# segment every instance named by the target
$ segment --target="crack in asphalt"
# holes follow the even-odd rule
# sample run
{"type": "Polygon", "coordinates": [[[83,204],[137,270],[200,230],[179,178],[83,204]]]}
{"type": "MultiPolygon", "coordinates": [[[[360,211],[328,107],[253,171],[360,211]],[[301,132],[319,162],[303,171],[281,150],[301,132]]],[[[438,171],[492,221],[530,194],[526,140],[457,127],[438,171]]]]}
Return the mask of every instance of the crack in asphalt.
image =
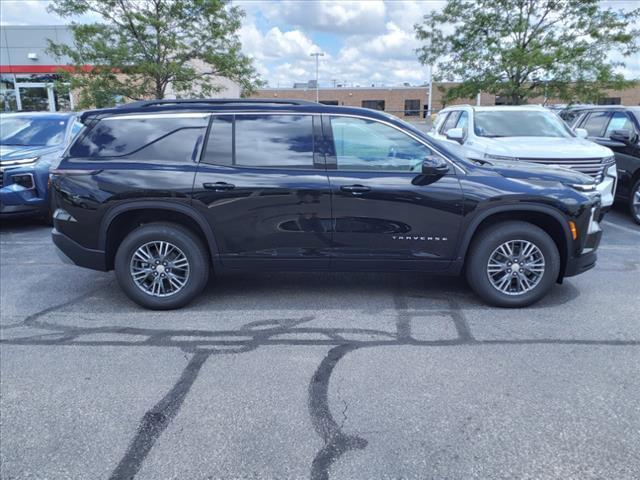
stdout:
{"type": "Polygon", "coordinates": [[[219,330],[163,329],[112,326],[92,327],[71,326],[44,320],[58,311],[78,304],[103,290],[109,282],[102,282],[96,287],[71,299],[29,315],[21,322],[5,326],[3,330],[20,326],[49,331],[35,335],[0,340],[0,344],[43,346],[107,346],[179,348],[184,352],[187,364],[173,386],[140,420],[136,432],[119,463],[112,472],[110,480],[134,479],[158,439],[176,416],[208,359],[215,355],[236,354],[247,352],[270,345],[327,346],[331,347],[312,376],[308,387],[307,406],[312,425],[323,444],[311,462],[310,476],[312,480],[329,479],[331,467],[346,453],[367,448],[368,441],[360,436],[344,433],[349,404],[338,395],[344,406],[340,423],[334,419],[329,403],[330,380],[339,362],[350,353],[366,348],[389,346],[459,346],[555,344],[562,345],[640,346],[640,340],[525,339],[479,340],[474,338],[459,301],[451,295],[426,297],[430,300],[444,300],[446,307],[439,309],[410,309],[402,280],[393,291],[393,301],[395,316],[395,332],[375,329],[310,327],[304,325],[316,319],[312,316],[296,318],[278,318],[249,322],[236,329],[219,330]],[[455,326],[456,339],[422,340],[412,337],[412,322],[417,316],[448,316],[455,326]],[[82,340],[86,335],[119,334],[140,338],[124,340],[82,340]],[[318,338],[295,338],[296,335],[316,335],[318,338]],[[356,340],[348,340],[349,333],[362,336],[356,340]]]}

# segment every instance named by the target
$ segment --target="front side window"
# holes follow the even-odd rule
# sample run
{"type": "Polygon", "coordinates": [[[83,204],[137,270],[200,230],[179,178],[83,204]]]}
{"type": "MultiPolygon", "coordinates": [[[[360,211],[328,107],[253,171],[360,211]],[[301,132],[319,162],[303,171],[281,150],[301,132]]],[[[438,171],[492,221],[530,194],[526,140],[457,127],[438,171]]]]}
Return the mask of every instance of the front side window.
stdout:
{"type": "Polygon", "coordinates": [[[456,124],[455,128],[461,128],[466,133],[467,129],[468,119],[468,112],[464,111],[463,111],[460,116],[456,124]]]}
{"type": "Polygon", "coordinates": [[[589,114],[585,122],[583,123],[582,128],[586,129],[588,133],[588,136],[595,137],[601,137],[608,122],[609,121],[610,113],[606,112],[594,112],[589,114]]]}
{"type": "Polygon", "coordinates": [[[552,113],[547,111],[525,110],[502,110],[493,111],[479,111],[474,114],[474,131],[477,136],[493,138],[504,137],[562,137],[566,138],[572,136],[565,124],[559,117],[552,113]]]}
{"type": "Polygon", "coordinates": [[[331,127],[338,170],[367,171],[419,171],[424,160],[431,152],[429,148],[397,129],[375,121],[345,117],[331,117],[331,127]]]}
{"type": "Polygon", "coordinates": [[[619,130],[625,130],[629,131],[633,134],[634,128],[630,118],[626,113],[622,112],[614,112],[608,125],[604,136],[609,137],[614,131],[619,130]]]}
{"type": "Polygon", "coordinates": [[[209,117],[204,114],[186,114],[184,115],[151,115],[112,117],[102,119],[83,137],[71,146],[70,153],[72,157],[107,158],[121,158],[125,157],[140,160],[180,162],[197,161],[198,152],[202,145],[209,117]]]}
{"type": "Polygon", "coordinates": [[[243,167],[301,168],[314,168],[313,159],[313,117],[309,115],[226,115],[214,117],[203,161],[207,163],[222,165],[233,165],[243,167]]]}
{"type": "Polygon", "coordinates": [[[0,145],[29,146],[49,146],[61,144],[64,140],[65,132],[67,125],[67,119],[56,118],[17,116],[8,115],[0,118],[0,145]]]}
{"type": "Polygon", "coordinates": [[[457,121],[461,114],[461,112],[458,112],[454,111],[449,114],[446,121],[445,121],[441,131],[442,134],[446,134],[447,131],[453,128],[455,128],[457,121]]]}

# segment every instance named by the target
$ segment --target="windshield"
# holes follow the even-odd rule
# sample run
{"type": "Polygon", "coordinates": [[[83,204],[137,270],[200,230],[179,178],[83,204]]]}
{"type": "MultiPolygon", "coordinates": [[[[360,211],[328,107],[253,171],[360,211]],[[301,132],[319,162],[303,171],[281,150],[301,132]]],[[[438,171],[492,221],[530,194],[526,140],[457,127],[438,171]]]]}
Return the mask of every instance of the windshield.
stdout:
{"type": "Polygon", "coordinates": [[[477,136],[487,137],[571,137],[571,134],[560,118],[551,112],[522,110],[518,111],[498,110],[500,111],[480,111],[475,113],[475,118],[474,131],[477,136]]]}
{"type": "Polygon", "coordinates": [[[64,138],[67,120],[59,118],[4,117],[0,119],[0,144],[5,145],[32,146],[48,146],[61,144],[64,138]]]}

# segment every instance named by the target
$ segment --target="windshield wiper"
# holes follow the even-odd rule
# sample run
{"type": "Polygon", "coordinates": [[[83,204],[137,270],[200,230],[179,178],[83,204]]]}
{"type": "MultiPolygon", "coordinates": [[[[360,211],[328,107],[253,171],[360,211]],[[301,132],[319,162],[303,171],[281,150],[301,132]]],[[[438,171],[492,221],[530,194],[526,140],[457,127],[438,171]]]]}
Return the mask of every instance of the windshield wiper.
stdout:
{"type": "Polygon", "coordinates": [[[31,146],[27,144],[17,143],[6,143],[0,142],[0,145],[15,146],[31,146]]]}

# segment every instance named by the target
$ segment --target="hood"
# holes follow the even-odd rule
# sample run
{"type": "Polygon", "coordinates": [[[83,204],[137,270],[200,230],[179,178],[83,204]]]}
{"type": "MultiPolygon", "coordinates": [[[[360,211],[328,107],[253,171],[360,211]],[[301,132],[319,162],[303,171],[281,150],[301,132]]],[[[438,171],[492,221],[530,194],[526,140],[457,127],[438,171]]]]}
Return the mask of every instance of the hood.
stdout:
{"type": "Polygon", "coordinates": [[[501,137],[488,139],[491,143],[491,147],[487,148],[487,153],[502,155],[518,158],[549,159],[599,158],[612,156],[613,152],[608,148],[597,144],[588,140],[575,137],[568,137],[564,138],[558,137],[501,137]]]}
{"type": "Polygon", "coordinates": [[[48,146],[34,146],[0,145],[0,163],[6,161],[17,160],[25,158],[38,157],[56,152],[56,151],[60,151],[64,148],[60,145],[48,146]]]}
{"type": "Polygon", "coordinates": [[[569,168],[531,163],[522,161],[503,161],[491,160],[491,164],[486,164],[481,167],[495,172],[507,178],[546,181],[559,182],[566,185],[580,185],[595,184],[595,180],[590,176],[569,168]]]}

